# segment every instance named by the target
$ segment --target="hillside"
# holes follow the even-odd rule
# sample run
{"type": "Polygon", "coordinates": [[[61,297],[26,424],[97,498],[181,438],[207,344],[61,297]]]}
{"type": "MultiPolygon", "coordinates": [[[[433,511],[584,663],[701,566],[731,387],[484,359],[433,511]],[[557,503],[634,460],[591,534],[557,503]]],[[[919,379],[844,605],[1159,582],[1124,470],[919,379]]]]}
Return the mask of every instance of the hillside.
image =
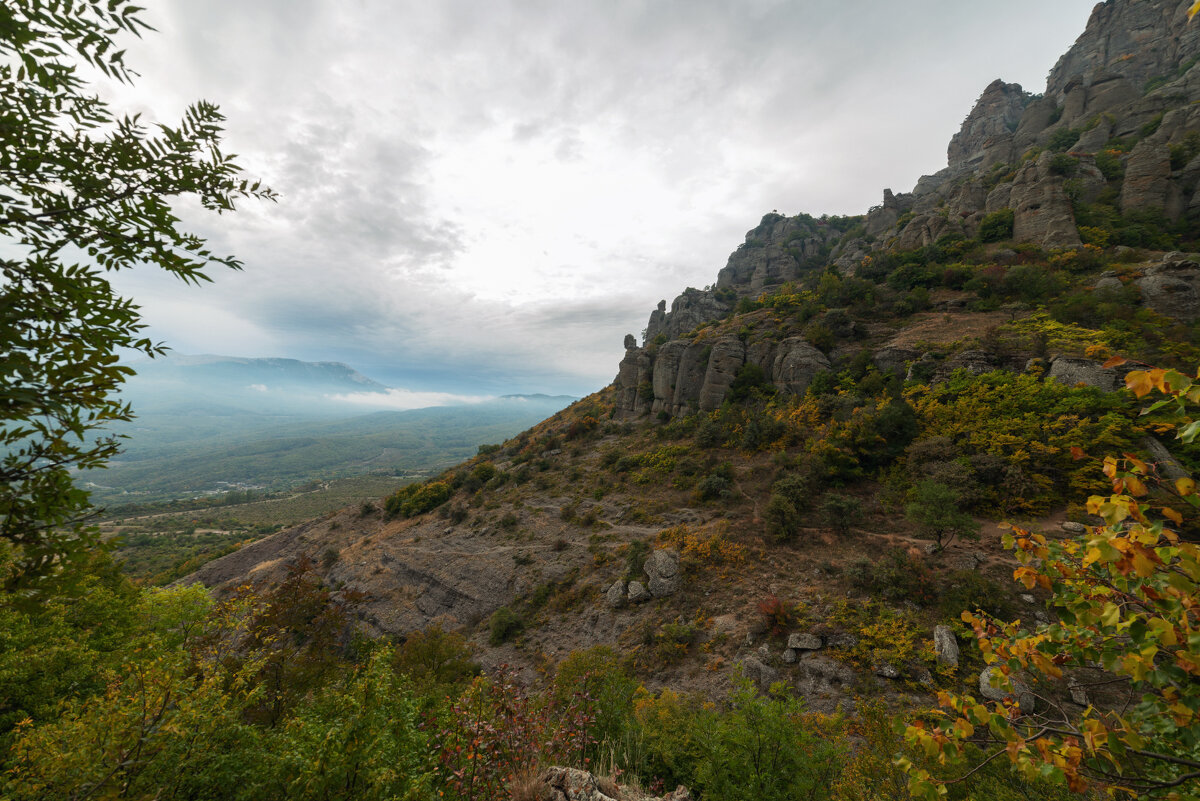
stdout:
{"type": "Polygon", "coordinates": [[[929,696],[936,687],[970,687],[976,674],[939,672],[932,639],[935,625],[961,628],[957,612],[974,606],[1024,618],[1044,616],[1043,597],[1009,581],[1015,562],[1001,546],[1000,521],[1026,521],[1055,538],[1092,521],[1081,502],[1106,486],[1096,459],[1112,452],[1136,453],[1179,475],[1197,466],[1195,450],[1156,438],[1170,429],[1139,411],[1121,381],[1128,368],[1102,365],[1113,354],[1161,365],[1194,365],[1200,358],[1200,264],[1190,255],[1200,240],[1200,71],[1192,69],[1199,33],[1171,3],[1112,2],[1098,6],[1086,31],[1054,69],[1042,96],[999,81],[988,87],[950,144],[947,167],[858,218],[766,215],[703,290],[690,288],[652,312],[641,341],[630,334],[614,384],[487,453],[365,510],[354,508],[284,531],[204,567],[189,579],[224,591],[248,582],[276,582],[302,553],[321,559],[327,582],[363,593],[361,623],[371,634],[402,637],[433,624],[469,632],[484,664],[518,665],[531,680],[576,650],[605,644],[633,657],[641,681],[722,696],[742,671],[765,687],[781,678],[815,708],[830,710],[860,694],[929,696]]]}

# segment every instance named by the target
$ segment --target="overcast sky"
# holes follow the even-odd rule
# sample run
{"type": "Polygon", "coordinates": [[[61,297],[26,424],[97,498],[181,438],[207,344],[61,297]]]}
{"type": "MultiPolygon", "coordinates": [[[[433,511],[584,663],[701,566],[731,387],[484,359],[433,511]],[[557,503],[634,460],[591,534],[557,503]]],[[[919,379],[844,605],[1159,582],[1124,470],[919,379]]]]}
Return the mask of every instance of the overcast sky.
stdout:
{"type": "Polygon", "coordinates": [[[583,395],[607,384],[616,373],[625,333],[639,334],[657,301],[712,282],[728,256],[765,212],[856,214],[879,202],[883,188],[909,192],[919,177],[945,167],[947,143],[986,85],[998,77],[1040,92],[1056,59],[1083,30],[1092,3],[1082,0],[860,2],[856,0],[614,0],[519,2],[483,0],[155,0],[145,18],[159,30],[129,45],[128,62],[142,76],[132,89],[104,89],[120,109],[174,123],[191,100],[212,99],[228,117],[226,150],[281,194],[278,205],[250,202],[231,217],[188,216],[193,228],[245,261],[245,272],[217,274],[215,284],[194,288],[145,271],[125,273],[117,286],[140,301],[153,335],[181,352],[345,361],[384,383],[404,389],[478,394],[537,391],[583,395]]]}

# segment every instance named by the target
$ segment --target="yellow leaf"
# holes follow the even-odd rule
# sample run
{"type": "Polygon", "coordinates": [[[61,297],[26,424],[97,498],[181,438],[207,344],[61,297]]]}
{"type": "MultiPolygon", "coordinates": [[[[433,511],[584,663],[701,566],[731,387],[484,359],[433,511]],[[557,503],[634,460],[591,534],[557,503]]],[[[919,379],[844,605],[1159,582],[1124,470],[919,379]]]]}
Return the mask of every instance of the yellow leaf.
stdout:
{"type": "Polygon", "coordinates": [[[1149,373],[1145,371],[1132,371],[1127,375],[1125,380],[1127,388],[1134,393],[1136,397],[1141,398],[1148,394],[1153,389],[1154,383],[1149,373]]]}
{"type": "Polygon", "coordinates": [[[1195,480],[1185,477],[1183,478],[1176,479],[1175,486],[1178,493],[1182,496],[1187,496],[1195,494],[1196,490],[1195,480]]]}
{"type": "Polygon", "coordinates": [[[1162,514],[1177,525],[1182,525],[1183,521],[1182,515],[1178,512],[1168,507],[1162,507],[1162,514]]]}

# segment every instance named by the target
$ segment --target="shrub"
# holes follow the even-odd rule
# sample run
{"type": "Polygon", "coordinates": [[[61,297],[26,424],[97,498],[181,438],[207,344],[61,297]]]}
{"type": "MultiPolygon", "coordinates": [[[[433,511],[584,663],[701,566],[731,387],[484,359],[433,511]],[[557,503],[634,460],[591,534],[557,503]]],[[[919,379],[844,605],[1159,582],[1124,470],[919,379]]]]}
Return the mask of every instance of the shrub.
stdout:
{"type": "Polygon", "coordinates": [[[731,384],[727,398],[730,402],[737,403],[757,394],[766,395],[774,394],[774,389],[760,366],[751,362],[746,362],[739,370],[731,384]]]}
{"type": "Polygon", "coordinates": [[[938,595],[934,578],[924,562],[911,556],[904,549],[892,548],[876,560],[860,559],[850,565],[846,572],[852,586],[873,596],[892,601],[910,600],[922,605],[929,605],[936,601],[938,595]]]}
{"type": "Polygon", "coordinates": [[[1003,208],[984,216],[980,224],[979,237],[982,242],[997,242],[1012,239],[1015,212],[1010,208],[1003,208]]]}
{"type": "Polygon", "coordinates": [[[724,462],[715,468],[710,474],[699,481],[696,488],[696,497],[702,501],[710,501],[730,498],[734,496],[733,477],[733,469],[729,462],[724,462]]]}
{"type": "Polygon", "coordinates": [[[427,629],[410,633],[404,643],[394,650],[392,662],[393,669],[408,676],[421,685],[458,686],[480,673],[480,666],[471,659],[472,654],[469,644],[460,634],[445,631],[438,625],[434,624],[427,629]]]}
{"type": "Polygon", "coordinates": [[[917,483],[909,493],[909,502],[905,507],[905,514],[909,521],[917,525],[919,534],[926,538],[935,539],[937,551],[943,550],[957,537],[978,538],[978,525],[971,516],[960,510],[962,499],[958,492],[942,483],[927,479],[917,483]]]}
{"type": "Polygon", "coordinates": [[[449,500],[453,493],[450,484],[444,481],[432,481],[421,484],[409,484],[385,500],[385,512],[390,517],[412,517],[434,509],[449,500]]]}
{"type": "Polygon", "coordinates": [[[958,620],[963,610],[972,612],[980,610],[995,617],[1007,619],[1012,611],[1009,599],[1000,586],[981,573],[971,570],[959,570],[943,578],[940,605],[941,613],[947,618],[958,620]]]}
{"type": "Polygon", "coordinates": [[[862,519],[861,501],[855,497],[833,493],[826,495],[821,508],[822,514],[827,525],[836,533],[840,535],[846,535],[862,519]]]}
{"type": "Polygon", "coordinates": [[[1047,143],[1047,149],[1052,152],[1059,153],[1069,150],[1080,138],[1082,131],[1078,129],[1062,127],[1053,132],[1050,137],[1047,143]]]}
{"type": "Polygon", "coordinates": [[[495,611],[489,619],[489,645],[498,646],[516,637],[524,629],[524,622],[513,610],[506,606],[502,606],[495,611]]]}

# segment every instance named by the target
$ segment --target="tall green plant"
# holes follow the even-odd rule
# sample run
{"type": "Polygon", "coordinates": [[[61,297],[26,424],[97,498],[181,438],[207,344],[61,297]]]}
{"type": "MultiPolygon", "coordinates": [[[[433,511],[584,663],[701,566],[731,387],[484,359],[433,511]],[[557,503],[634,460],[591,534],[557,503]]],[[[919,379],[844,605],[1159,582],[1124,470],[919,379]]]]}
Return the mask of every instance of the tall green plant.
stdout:
{"type": "Polygon", "coordinates": [[[177,197],[191,197],[209,211],[231,211],[240,197],[274,198],[270,189],[242,178],[239,166],[220,150],[223,118],[215,105],[202,101],[188,108],[178,126],[147,125],[137,116],[121,116],[91,91],[78,71],[82,63],[126,84],[133,78],[116,37],[139,34],[148,27],[130,0],[4,0],[0,7],[0,239],[5,245],[0,264],[0,482],[0,537],[21,547],[22,567],[10,583],[28,582],[61,561],[81,554],[96,536],[85,524],[89,509],[88,495],[73,484],[72,471],[101,466],[119,451],[119,441],[102,433],[109,423],[131,419],[132,411],[115,393],[131,369],[117,362],[123,348],[154,356],[163,348],[144,337],[138,306],[115,292],[105,273],[141,265],[157,266],[187,282],[200,283],[208,266],[241,267],[234,257],[214,255],[202,238],[183,229],[170,204],[177,197]]]}

